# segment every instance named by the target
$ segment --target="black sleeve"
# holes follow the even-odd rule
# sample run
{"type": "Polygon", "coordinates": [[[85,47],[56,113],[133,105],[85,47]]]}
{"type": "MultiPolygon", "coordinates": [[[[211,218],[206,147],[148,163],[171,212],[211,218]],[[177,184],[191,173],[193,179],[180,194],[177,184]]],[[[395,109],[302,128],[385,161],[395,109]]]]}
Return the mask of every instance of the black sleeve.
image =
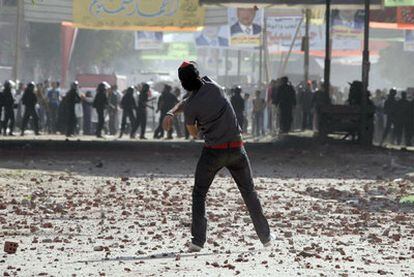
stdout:
{"type": "Polygon", "coordinates": [[[187,106],[188,99],[187,99],[183,101],[184,103],[184,115],[185,125],[194,125],[196,122],[196,115],[194,111],[187,106]]]}
{"type": "Polygon", "coordinates": [[[33,105],[34,105],[38,102],[37,99],[36,95],[33,93],[32,96],[33,105]]]}
{"type": "Polygon", "coordinates": [[[74,92],[76,93],[75,94],[74,93],[75,97],[74,101],[75,99],[75,103],[80,103],[81,101],[81,99],[78,93],[74,92]]]}
{"type": "Polygon", "coordinates": [[[296,98],[296,94],[295,89],[291,86],[292,101],[293,106],[296,106],[297,103],[296,98]]]}

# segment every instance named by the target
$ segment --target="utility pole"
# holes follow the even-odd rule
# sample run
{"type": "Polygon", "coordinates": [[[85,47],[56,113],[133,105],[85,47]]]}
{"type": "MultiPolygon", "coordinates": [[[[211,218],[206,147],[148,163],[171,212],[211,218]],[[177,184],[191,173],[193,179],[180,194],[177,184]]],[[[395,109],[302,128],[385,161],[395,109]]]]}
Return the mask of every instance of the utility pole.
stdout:
{"type": "Polygon", "coordinates": [[[229,84],[229,73],[228,75],[229,71],[229,50],[227,47],[225,50],[225,85],[228,86],[229,84]]]}
{"type": "Polygon", "coordinates": [[[240,83],[241,73],[241,50],[237,50],[237,73],[238,83],[240,83]]]}
{"type": "Polygon", "coordinates": [[[15,50],[15,58],[13,71],[13,75],[12,77],[15,81],[19,79],[20,75],[20,65],[21,45],[22,28],[23,10],[24,0],[15,0],[17,1],[16,12],[16,29],[15,50]]]}
{"type": "Polygon", "coordinates": [[[370,62],[369,41],[370,31],[369,33],[370,11],[370,0],[365,0],[364,38],[363,60],[362,69],[362,82],[363,86],[361,108],[361,131],[360,129],[361,137],[361,143],[364,145],[372,145],[372,135],[369,133],[371,132],[368,120],[368,113],[369,115],[368,106],[368,92],[369,80],[370,62]]]}
{"type": "Polygon", "coordinates": [[[264,46],[263,43],[263,39],[261,39],[261,44],[259,50],[259,80],[259,87],[261,88],[263,81],[263,50],[264,46]]]}
{"type": "Polygon", "coordinates": [[[304,80],[306,83],[309,79],[309,55],[310,47],[309,43],[310,39],[309,40],[310,22],[310,9],[307,8],[305,11],[305,35],[303,43],[304,43],[304,80]]]}
{"type": "Polygon", "coordinates": [[[324,78],[324,89],[326,93],[330,93],[330,87],[331,55],[330,27],[331,23],[330,21],[331,15],[331,0],[326,0],[326,9],[325,13],[326,27],[326,36],[325,53],[325,57],[324,78]]]}

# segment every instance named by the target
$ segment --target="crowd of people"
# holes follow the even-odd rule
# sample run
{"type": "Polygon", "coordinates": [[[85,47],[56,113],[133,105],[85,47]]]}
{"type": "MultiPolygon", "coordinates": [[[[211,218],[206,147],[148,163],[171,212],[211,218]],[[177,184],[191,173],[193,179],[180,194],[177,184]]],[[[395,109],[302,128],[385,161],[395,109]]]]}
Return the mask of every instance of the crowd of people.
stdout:
{"type": "Polygon", "coordinates": [[[407,146],[411,146],[414,134],[414,92],[408,93],[407,91],[403,90],[399,92],[395,88],[391,88],[387,96],[385,91],[380,90],[376,90],[375,94],[373,98],[373,102],[376,108],[375,121],[375,135],[380,144],[387,142],[397,145],[405,144],[407,146]]]}
{"type": "MultiPolygon", "coordinates": [[[[147,83],[142,83],[135,86],[131,86],[121,92],[115,84],[111,86],[106,82],[101,82],[94,91],[89,90],[82,92],[77,81],[71,83],[69,90],[64,93],[60,87],[60,83],[56,81],[52,82],[47,81],[37,84],[30,82],[25,85],[21,82],[17,84],[9,80],[4,83],[3,88],[0,92],[0,109],[1,129],[3,136],[15,136],[15,130],[19,129],[20,135],[24,136],[28,128],[32,129],[35,135],[46,134],[60,134],[70,137],[77,135],[94,135],[100,139],[105,135],[117,136],[121,138],[127,132],[131,138],[135,138],[139,130],[139,139],[146,139],[147,109],[155,109],[149,104],[156,99],[151,98],[151,89],[147,83]]],[[[174,89],[169,85],[165,85],[158,99],[156,111],[160,113],[160,122],[154,133],[154,138],[164,138],[164,133],[161,123],[166,113],[180,100],[181,91],[178,87],[174,89]]],[[[184,135],[189,136],[183,129],[183,123],[178,120],[175,124],[175,130],[180,138],[184,135]]],[[[167,139],[172,139],[172,130],[167,133],[167,139]]]]}
{"type": "MultiPolygon", "coordinates": [[[[135,138],[139,132],[139,139],[146,139],[147,127],[147,109],[155,109],[159,114],[159,123],[153,129],[153,139],[172,139],[174,131],[177,137],[190,138],[181,116],[174,119],[174,128],[167,132],[162,129],[162,122],[168,111],[184,98],[188,97],[188,92],[183,95],[180,88],[165,84],[160,94],[157,98],[152,95],[152,89],[148,83],[142,83],[119,92],[116,84],[110,85],[105,82],[100,83],[94,91],[90,90],[81,92],[78,82],[73,82],[68,91],[63,92],[58,81],[38,83],[30,82],[25,85],[21,82],[16,85],[11,81],[6,81],[0,94],[0,107],[1,129],[3,135],[14,135],[14,130],[19,129],[22,136],[28,128],[33,129],[35,136],[41,133],[52,134],[62,134],[68,137],[79,135],[94,135],[100,138],[106,135],[121,137],[126,134],[131,138],[135,138]],[[158,101],[156,107],[151,106],[154,101],[158,101]]],[[[295,130],[312,130],[317,134],[319,126],[318,115],[322,107],[333,104],[360,105],[361,99],[358,95],[362,88],[362,82],[354,81],[351,85],[347,97],[336,88],[332,88],[330,93],[325,93],[323,83],[315,81],[301,82],[295,86],[289,80],[287,76],[271,81],[267,89],[257,89],[244,87],[237,85],[230,89],[225,89],[235,112],[239,124],[244,134],[257,138],[267,135],[277,137],[295,130]]],[[[377,90],[374,96],[366,100],[375,108],[374,130],[374,139],[380,144],[386,143],[411,145],[414,132],[414,94],[392,88],[387,96],[384,90],[377,90]]]]}
{"type": "MultiPolygon", "coordinates": [[[[313,130],[316,135],[319,130],[319,121],[318,116],[322,108],[331,105],[337,105],[360,106],[362,102],[362,82],[353,80],[347,92],[332,87],[329,93],[325,92],[323,82],[313,81],[301,82],[294,87],[286,76],[276,80],[272,80],[269,85],[267,91],[254,91],[254,99],[250,99],[250,93],[242,93],[242,87],[236,86],[230,91],[231,99],[238,121],[245,133],[248,132],[249,121],[251,120],[251,134],[258,137],[270,132],[273,136],[279,136],[294,130],[313,130]],[[267,124],[264,123],[267,118],[267,124]]],[[[376,90],[374,97],[368,91],[367,107],[374,112],[374,141],[379,144],[390,143],[390,144],[411,146],[414,134],[414,91],[400,90],[394,88],[389,90],[388,96],[385,90],[376,90]]]]}

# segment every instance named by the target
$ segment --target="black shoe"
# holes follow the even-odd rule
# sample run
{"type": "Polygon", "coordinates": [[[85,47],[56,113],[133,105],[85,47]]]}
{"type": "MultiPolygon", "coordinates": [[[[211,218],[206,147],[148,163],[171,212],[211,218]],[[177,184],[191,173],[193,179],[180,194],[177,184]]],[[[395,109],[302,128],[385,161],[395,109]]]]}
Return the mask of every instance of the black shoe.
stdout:
{"type": "Polygon", "coordinates": [[[196,252],[200,252],[203,248],[203,247],[198,245],[191,242],[188,248],[188,252],[192,253],[196,252]]]}

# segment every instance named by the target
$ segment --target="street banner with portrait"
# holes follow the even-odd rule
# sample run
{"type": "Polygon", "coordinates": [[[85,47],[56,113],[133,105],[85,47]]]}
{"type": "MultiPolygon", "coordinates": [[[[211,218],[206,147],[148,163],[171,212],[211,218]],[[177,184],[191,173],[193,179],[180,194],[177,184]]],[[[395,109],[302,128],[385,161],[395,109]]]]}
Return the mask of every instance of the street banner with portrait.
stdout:
{"type": "Polygon", "coordinates": [[[197,0],[153,0],[149,1],[137,0],[74,0],[73,5],[73,18],[74,22],[77,26],[85,28],[104,29],[145,30],[154,30],[154,28],[168,28],[172,30],[195,30],[193,29],[204,25],[204,9],[200,7],[197,0]]]}
{"type": "Polygon", "coordinates": [[[405,6],[414,6],[414,0],[384,0],[384,3],[385,7],[405,6]]]}
{"type": "MultiPolygon", "coordinates": [[[[302,48],[302,37],[305,36],[305,26],[301,16],[270,16],[266,18],[267,44],[270,53],[274,54],[282,52],[289,51],[289,50],[294,39],[292,51],[300,51],[302,48]],[[297,29],[302,20],[302,23],[298,31],[296,39],[294,40],[297,29]]],[[[323,26],[317,25],[311,25],[309,35],[309,45],[312,50],[320,50],[324,49],[324,33],[323,26]]]]}
{"type": "Polygon", "coordinates": [[[414,30],[405,30],[404,50],[405,51],[414,51],[414,30]]]}
{"type": "Polygon", "coordinates": [[[163,48],[163,32],[140,31],[139,31],[134,32],[134,46],[135,50],[158,50],[163,48]]]}
{"type": "Polygon", "coordinates": [[[198,48],[210,47],[211,48],[222,48],[229,47],[229,29],[227,25],[221,26],[205,26],[202,31],[194,33],[194,37],[195,45],[198,48]]]}
{"type": "Polygon", "coordinates": [[[361,10],[332,10],[332,37],[333,43],[332,48],[336,50],[360,50],[362,46],[362,42],[364,23],[364,12],[361,10]]]}
{"type": "Polygon", "coordinates": [[[228,8],[228,17],[230,36],[230,46],[238,48],[253,48],[261,46],[261,36],[263,29],[263,23],[264,13],[263,9],[259,10],[255,8],[228,8]]]}

